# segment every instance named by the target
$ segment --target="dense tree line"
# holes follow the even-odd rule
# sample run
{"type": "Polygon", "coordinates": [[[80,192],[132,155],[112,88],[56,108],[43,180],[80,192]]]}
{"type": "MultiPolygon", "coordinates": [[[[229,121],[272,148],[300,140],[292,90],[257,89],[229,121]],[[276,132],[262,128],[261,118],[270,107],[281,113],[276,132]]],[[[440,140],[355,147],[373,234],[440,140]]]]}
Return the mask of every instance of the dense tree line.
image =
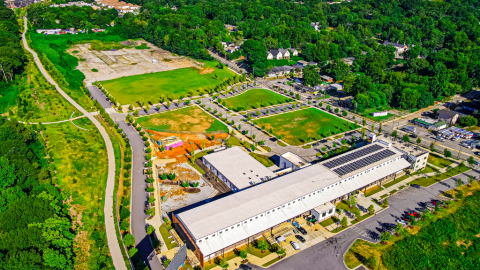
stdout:
{"type": "Polygon", "coordinates": [[[20,74],[23,72],[25,57],[23,50],[20,43],[20,32],[16,16],[12,10],[5,7],[3,0],[0,0],[0,70],[3,81],[8,83],[14,80],[16,74],[20,74]]]}
{"type": "Polygon", "coordinates": [[[36,132],[30,127],[25,126],[15,121],[9,121],[4,118],[0,118],[0,269],[73,269],[73,262],[74,256],[72,248],[75,235],[68,211],[68,205],[63,203],[66,199],[55,186],[51,184],[51,177],[47,167],[44,149],[36,136],[36,132]]]}
{"type": "Polygon", "coordinates": [[[114,9],[99,9],[95,10],[91,7],[86,6],[82,7],[73,6],[69,7],[50,7],[51,2],[47,5],[43,4],[28,8],[28,20],[33,23],[36,29],[52,29],[59,28],[63,29],[72,28],[80,29],[105,28],[109,27],[114,20],[118,18],[118,12],[114,9]]]}
{"type": "Polygon", "coordinates": [[[20,31],[15,14],[11,9],[6,8],[3,0],[0,0],[0,79],[0,113],[4,113],[10,107],[15,103],[19,90],[16,84],[17,75],[22,74],[26,60],[25,55],[20,43],[20,31]]]}

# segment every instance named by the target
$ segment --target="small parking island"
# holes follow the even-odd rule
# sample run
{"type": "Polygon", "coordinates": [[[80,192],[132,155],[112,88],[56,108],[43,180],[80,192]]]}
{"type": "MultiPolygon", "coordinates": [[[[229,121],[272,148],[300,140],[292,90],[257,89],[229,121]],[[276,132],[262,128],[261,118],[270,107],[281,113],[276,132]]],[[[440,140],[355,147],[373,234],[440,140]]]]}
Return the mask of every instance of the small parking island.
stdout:
{"type": "Polygon", "coordinates": [[[354,129],[354,124],[352,123],[330,114],[319,110],[315,108],[310,108],[263,118],[252,121],[258,126],[280,138],[289,144],[294,145],[300,145],[310,141],[317,140],[354,129]]]}
{"type": "Polygon", "coordinates": [[[237,112],[241,111],[246,110],[256,109],[269,106],[285,103],[293,101],[293,100],[270,90],[264,89],[251,89],[239,95],[229,98],[222,100],[222,104],[228,108],[232,110],[237,112]]]}

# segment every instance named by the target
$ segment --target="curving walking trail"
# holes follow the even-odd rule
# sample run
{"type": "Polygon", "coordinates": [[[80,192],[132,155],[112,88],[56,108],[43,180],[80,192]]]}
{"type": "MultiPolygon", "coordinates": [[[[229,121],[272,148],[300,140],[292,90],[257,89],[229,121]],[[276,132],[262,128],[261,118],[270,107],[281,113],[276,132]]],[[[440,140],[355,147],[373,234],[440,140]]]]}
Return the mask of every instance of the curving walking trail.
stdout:
{"type": "Polygon", "coordinates": [[[25,36],[28,26],[26,17],[24,17],[24,31],[22,34],[24,48],[30,52],[33,56],[36,64],[43,75],[67,101],[92,121],[102,136],[107,149],[108,159],[108,175],[107,180],[104,210],[106,232],[107,234],[107,239],[111,257],[114,265],[117,270],[125,270],[127,269],[117,240],[115,228],[115,222],[113,216],[113,195],[115,176],[115,158],[112,143],[104,127],[96,120],[92,114],[88,112],[78,104],[62,90],[56,82],[52,79],[43,66],[36,53],[36,52],[29,48],[28,43],[25,36]]]}

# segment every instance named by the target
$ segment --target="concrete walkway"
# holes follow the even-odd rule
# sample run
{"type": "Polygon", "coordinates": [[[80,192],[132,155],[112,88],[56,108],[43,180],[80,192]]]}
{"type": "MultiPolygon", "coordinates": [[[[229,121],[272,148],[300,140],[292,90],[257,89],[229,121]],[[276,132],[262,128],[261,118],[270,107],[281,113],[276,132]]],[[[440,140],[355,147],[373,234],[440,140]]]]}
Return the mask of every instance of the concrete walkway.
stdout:
{"type": "Polygon", "coordinates": [[[105,129],[92,114],[88,112],[65,93],[46,71],[36,53],[36,52],[29,48],[27,40],[25,36],[28,26],[27,21],[27,17],[24,17],[24,27],[25,31],[22,35],[24,48],[31,53],[37,66],[47,81],[54,85],[57,91],[71,104],[84,115],[89,118],[100,132],[107,148],[108,162],[108,172],[105,196],[104,212],[105,220],[105,227],[107,235],[107,239],[111,257],[114,265],[117,270],[126,270],[127,268],[121,252],[119,243],[116,236],[115,226],[117,226],[113,217],[112,210],[113,212],[113,196],[115,177],[115,158],[112,143],[105,129]]]}

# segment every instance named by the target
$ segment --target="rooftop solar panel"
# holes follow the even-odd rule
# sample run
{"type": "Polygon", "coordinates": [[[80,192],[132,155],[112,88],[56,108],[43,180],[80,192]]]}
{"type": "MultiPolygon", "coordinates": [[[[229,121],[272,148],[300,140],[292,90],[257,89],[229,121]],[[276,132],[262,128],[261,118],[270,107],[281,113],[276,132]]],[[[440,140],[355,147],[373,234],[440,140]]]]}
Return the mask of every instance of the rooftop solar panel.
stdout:
{"type": "Polygon", "coordinates": [[[366,157],[351,163],[338,168],[333,171],[341,176],[349,173],[372,164],[389,157],[396,154],[395,153],[395,152],[388,149],[386,149],[382,151],[366,157]]]}
{"type": "Polygon", "coordinates": [[[334,159],[323,164],[326,167],[330,169],[341,165],[361,157],[378,151],[385,148],[377,144],[375,144],[363,148],[359,150],[341,157],[334,159]]]}

